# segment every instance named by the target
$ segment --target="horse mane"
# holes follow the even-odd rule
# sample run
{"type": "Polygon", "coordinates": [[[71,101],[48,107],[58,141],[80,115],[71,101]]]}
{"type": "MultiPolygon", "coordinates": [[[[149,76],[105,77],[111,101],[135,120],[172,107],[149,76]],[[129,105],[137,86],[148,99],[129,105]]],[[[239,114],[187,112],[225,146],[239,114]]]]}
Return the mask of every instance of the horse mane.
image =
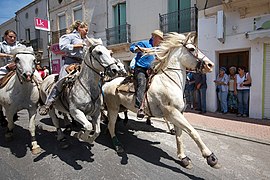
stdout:
{"type": "Polygon", "coordinates": [[[10,54],[15,55],[19,53],[21,53],[34,54],[34,50],[33,50],[32,46],[26,47],[25,45],[21,45],[11,50],[10,54]]]}
{"type": "Polygon", "coordinates": [[[150,52],[150,54],[155,55],[157,60],[153,62],[154,67],[155,71],[157,71],[167,65],[169,58],[170,53],[176,48],[180,47],[181,46],[186,43],[187,39],[189,36],[186,37],[185,35],[174,32],[171,32],[164,35],[164,39],[160,44],[158,47],[154,47],[150,52]]]}
{"type": "Polygon", "coordinates": [[[94,38],[90,38],[86,36],[86,40],[85,41],[88,47],[89,45],[89,47],[92,46],[99,45],[103,45],[103,43],[101,39],[101,38],[96,39],[94,38]]]}

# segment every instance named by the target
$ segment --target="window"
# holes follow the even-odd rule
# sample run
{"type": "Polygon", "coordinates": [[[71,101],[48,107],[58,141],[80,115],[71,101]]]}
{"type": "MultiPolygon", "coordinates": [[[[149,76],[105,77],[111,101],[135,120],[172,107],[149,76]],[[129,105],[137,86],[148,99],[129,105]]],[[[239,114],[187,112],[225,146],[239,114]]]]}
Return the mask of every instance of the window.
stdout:
{"type": "MultiPolygon", "coordinates": [[[[66,17],[64,13],[58,15],[59,23],[59,30],[61,30],[66,29],[67,25],[66,27],[66,17]]],[[[66,33],[62,31],[60,31],[60,32],[60,36],[64,34],[66,33]]]]}
{"type": "Polygon", "coordinates": [[[26,20],[27,18],[28,20],[28,16],[29,16],[27,12],[25,15],[26,20]]]}
{"type": "Polygon", "coordinates": [[[82,21],[83,20],[82,11],[82,6],[80,5],[74,8],[73,9],[74,21],[77,20],[81,20],[82,21]]]}
{"type": "Polygon", "coordinates": [[[113,7],[114,16],[115,34],[115,43],[127,42],[126,41],[127,37],[126,22],[126,3],[120,3],[113,7]]]}
{"type": "Polygon", "coordinates": [[[25,38],[26,36],[25,40],[27,41],[30,41],[30,29],[28,28],[29,29],[25,29],[25,38]]]}
{"type": "Polygon", "coordinates": [[[35,14],[38,15],[38,8],[35,9],[35,14]]]}

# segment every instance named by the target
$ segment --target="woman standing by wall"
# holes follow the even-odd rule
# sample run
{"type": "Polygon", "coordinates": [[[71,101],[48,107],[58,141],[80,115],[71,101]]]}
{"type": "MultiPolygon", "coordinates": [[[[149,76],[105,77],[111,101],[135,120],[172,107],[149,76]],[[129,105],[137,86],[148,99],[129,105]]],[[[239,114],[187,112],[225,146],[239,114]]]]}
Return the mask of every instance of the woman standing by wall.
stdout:
{"type": "Polygon", "coordinates": [[[219,71],[219,73],[215,81],[214,81],[217,87],[216,87],[218,95],[219,102],[220,102],[221,111],[224,115],[225,114],[228,112],[227,98],[228,94],[228,88],[229,76],[224,72],[226,72],[226,68],[225,67],[221,67],[219,71]]]}
{"type": "Polygon", "coordinates": [[[237,95],[238,103],[238,112],[237,117],[242,117],[240,116],[247,117],[248,117],[249,111],[249,98],[250,88],[252,80],[250,75],[247,71],[246,73],[246,69],[244,66],[240,66],[238,69],[238,75],[237,73],[235,77],[234,90],[234,94],[237,95]]]}
{"type": "Polygon", "coordinates": [[[237,97],[234,93],[234,86],[236,71],[236,67],[233,66],[229,68],[229,84],[228,88],[229,86],[228,101],[228,109],[230,113],[237,113],[237,97]]]}

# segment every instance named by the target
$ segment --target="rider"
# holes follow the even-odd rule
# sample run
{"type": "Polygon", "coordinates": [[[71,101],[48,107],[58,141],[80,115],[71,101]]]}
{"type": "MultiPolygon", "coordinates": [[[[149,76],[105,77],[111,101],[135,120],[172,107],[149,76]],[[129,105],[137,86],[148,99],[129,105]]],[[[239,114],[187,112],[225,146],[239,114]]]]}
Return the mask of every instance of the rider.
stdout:
{"type": "Polygon", "coordinates": [[[146,53],[150,51],[152,47],[154,47],[158,46],[163,39],[163,34],[160,30],[156,30],[152,32],[152,36],[150,40],[148,41],[142,41],[135,43],[130,46],[130,51],[134,53],[137,53],[135,58],[136,60],[134,72],[135,80],[135,107],[138,109],[137,116],[140,119],[144,117],[144,113],[143,109],[142,104],[143,99],[146,88],[146,81],[148,77],[147,72],[147,70],[151,68],[151,64],[155,58],[153,55],[143,55],[143,53],[146,53]]]}
{"type": "MultiPolygon", "coordinates": [[[[0,55],[1,63],[5,66],[0,67],[0,78],[4,77],[4,76],[11,70],[7,68],[10,68],[12,63],[11,63],[13,55],[11,53],[12,50],[18,47],[23,46],[25,46],[18,42],[20,41],[16,41],[17,35],[15,31],[8,29],[10,30],[6,30],[4,34],[4,41],[2,42],[0,42],[0,55]]],[[[0,123],[3,127],[7,125],[7,122],[4,116],[2,109],[0,109],[0,123]]],[[[17,114],[15,114],[13,118],[15,120],[19,119],[18,118],[17,114]]]]}
{"type": "Polygon", "coordinates": [[[59,76],[59,79],[50,93],[47,98],[45,105],[42,106],[39,111],[40,115],[44,115],[48,114],[49,110],[60,94],[62,90],[64,82],[66,81],[66,78],[68,74],[68,72],[66,72],[66,69],[69,65],[74,64],[81,64],[82,62],[83,54],[84,40],[86,37],[88,30],[88,25],[84,22],[78,21],[77,19],[70,27],[70,33],[64,35],[60,37],[59,42],[60,50],[66,53],[65,56],[65,60],[64,64],[61,68],[59,76]]]}

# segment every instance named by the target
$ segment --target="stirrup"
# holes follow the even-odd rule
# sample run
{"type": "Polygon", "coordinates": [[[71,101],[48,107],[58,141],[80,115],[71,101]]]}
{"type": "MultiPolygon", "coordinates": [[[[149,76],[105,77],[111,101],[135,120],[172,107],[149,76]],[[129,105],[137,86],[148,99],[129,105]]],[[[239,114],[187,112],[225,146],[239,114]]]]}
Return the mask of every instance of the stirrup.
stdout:
{"type": "Polygon", "coordinates": [[[47,115],[50,110],[50,106],[46,105],[42,105],[44,106],[40,107],[39,112],[40,115],[47,115]]]}

